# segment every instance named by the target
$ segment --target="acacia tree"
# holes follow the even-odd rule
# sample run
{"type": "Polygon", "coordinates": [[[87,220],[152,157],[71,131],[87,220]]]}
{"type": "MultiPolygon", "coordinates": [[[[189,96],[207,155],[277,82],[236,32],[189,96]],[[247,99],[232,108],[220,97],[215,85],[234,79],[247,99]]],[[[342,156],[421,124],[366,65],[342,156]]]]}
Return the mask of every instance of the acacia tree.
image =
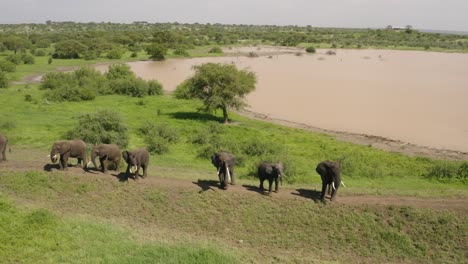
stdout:
{"type": "Polygon", "coordinates": [[[228,124],[228,109],[240,109],[246,106],[245,100],[245,95],[251,92],[255,89],[256,77],[254,73],[246,70],[238,70],[235,65],[215,63],[207,63],[195,67],[195,72],[194,76],[186,80],[181,87],[189,98],[197,98],[203,101],[205,111],[220,109],[223,111],[224,124],[228,124]]]}

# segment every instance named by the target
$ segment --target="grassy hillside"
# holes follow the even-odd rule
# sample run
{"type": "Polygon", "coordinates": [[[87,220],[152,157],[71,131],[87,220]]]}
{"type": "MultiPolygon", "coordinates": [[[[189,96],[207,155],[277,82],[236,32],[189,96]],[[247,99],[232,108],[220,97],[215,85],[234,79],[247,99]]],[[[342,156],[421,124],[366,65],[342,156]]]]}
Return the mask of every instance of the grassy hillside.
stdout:
{"type": "MultiPolygon", "coordinates": [[[[436,211],[405,206],[351,206],[335,204],[325,205],[301,198],[270,197],[247,191],[218,191],[213,181],[199,180],[194,182],[153,178],[138,182],[119,182],[112,176],[83,174],[77,169],[69,173],[23,172],[0,172],[0,192],[32,208],[47,208],[20,210],[2,198],[0,204],[0,229],[5,235],[0,236],[0,256],[3,260],[24,262],[39,261],[53,262],[70,261],[95,263],[137,263],[141,262],[162,263],[247,263],[322,263],[326,261],[380,263],[384,262],[445,263],[461,263],[465,259],[468,229],[466,214],[462,212],[436,211]]],[[[289,190],[281,189],[283,193],[289,190]]]]}

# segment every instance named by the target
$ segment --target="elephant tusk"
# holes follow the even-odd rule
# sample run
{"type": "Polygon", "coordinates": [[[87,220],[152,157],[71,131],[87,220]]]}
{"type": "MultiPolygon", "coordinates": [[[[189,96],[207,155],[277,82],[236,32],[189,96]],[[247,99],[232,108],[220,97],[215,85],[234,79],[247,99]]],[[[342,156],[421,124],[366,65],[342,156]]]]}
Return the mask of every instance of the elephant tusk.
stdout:
{"type": "Polygon", "coordinates": [[[231,177],[228,166],[226,163],[225,167],[226,165],[226,169],[228,178],[227,177],[227,182],[231,182],[231,177]]]}
{"type": "Polygon", "coordinates": [[[341,181],[341,184],[346,188],[347,188],[343,181],[341,181]]]}
{"type": "Polygon", "coordinates": [[[92,162],[91,161],[87,163],[89,164],[86,165],[86,168],[89,167],[89,166],[92,162]]]}
{"type": "Polygon", "coordinates": [[[52,157],[55,159],[59,158],[56,156],[59,154],[56,154],[52,157]]]}
{"type": "Polygon", "coordinates": [[[138,165],[135,165],[135,171],[139,170],[138,169],[138,165]]]}
{"type": "Polygon", "coordinates": [[[218,177],[221,169],[221,168],[220,166],[217,171],[217,175],[218,177]]]}
{"type": "Polygon", "coordinates": [[[50,153],[49,155],[46,156],[49,157],[50,157],[50,153]]]}
{"type": "Polygon", "coordinates": [[[332,184],[333,190],[337,191],[336,190],[335,185],[333,181],[332,184]]]}

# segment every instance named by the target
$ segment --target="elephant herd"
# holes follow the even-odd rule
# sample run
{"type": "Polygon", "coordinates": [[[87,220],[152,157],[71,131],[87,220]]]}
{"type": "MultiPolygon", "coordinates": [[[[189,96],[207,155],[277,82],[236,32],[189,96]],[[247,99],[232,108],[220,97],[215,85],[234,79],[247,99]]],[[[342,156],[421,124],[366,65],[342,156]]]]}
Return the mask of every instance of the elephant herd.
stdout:
{"type": "MultiPolygon", "coordinates": [[[[321,176],[322,184],[320,199],[324,200],[326,191],[329,194],[332,201],[334,200],[341,183],[344,187],[345,186],[340,177],[340,163],[327,160],[319,163],[316,168],[316,172],[321,176]]],[[[228,188],[228,184],[234,185],[235,183],[234,171],[235,159],[234,155],[225,151],[224,151],[213,154],[211,158],[213,164],[216,168],[218,177],[220,182],[221,188],[226,190],[228,188]]],[[[267,180],[269,185],[268,190],[269,195],[271,195],[273,183],[275,187],[275,192],[278,192],[279,187],[278,183],[282,181],[285,176],[284,171],[284,166],[282,162],[273,163],[267,162],[262,162],[258,167],[257,175],[260,181],[259,189],[264,192],[264,181],[267,180]]]]}
{"type": "MultiPolygon", "coordinates": [[[[53,164],[58,162],[60,170],[67,170],[69,158],[77,158],[79,166],[86,170],[90,164],[104,173],[106,173],[110,164],[116,172],[120,170],[120,163],[122,156],[127,164],[126,175],[127,179],[133,172],[135,179],[147,177],[147,172],[149,161],[149,153],[145,148],[141,148],[131,151],[126,150],[121,152],[120,148],[115,144],[98,144],[92,147],[90,162],[88,159],[86,143],[82,140],[65,140],[63,141],[56,141],[52,146],[49,156],[53,164]],[[96,158],[99,158],[100,166],[97,165],[96,158]],[[143,171],[143,175],[138,174],[141,168],[143,171]],[[131,169],[135,167],[134,172],[131,169]]],[[[346,187],[342,181],[340,175],[340,163],[327,160],[319,163],[316,168],[316,172],[320,175],[322,183],[322,187],[320,199],[324,200],[326,191],[330,196],[330,200],[334,200],[340,184],[346,187]]],[[[216,169],[221,188],[226,190],[230,184],[234,186],[235,182],[234,168],[236,160],[233,154],[225,151],[221,151],[212,155],[211,160],[216,169]]],[[[268,193],[271,194],[273,183],[275,186],[275,192],[278,192],[279,184],[285,176],[284,171],[284,166],[282,162],[273,163],[263,162],[258,167],[257,175],[260,181],[259,190],[264,191],[264,181],[268,180],[268,193]]],[[[6,160],[5,153],[8,141],[6,137],[0,133],[0,162],[6,160]]]]}
{"type": "Polygon", "coordinates": [[[100,164],[100,169],[103,173],[107,172],[109,165],[113,166],[114,170],[119,171],[121,158],[122,156],[127,164],[126,174],[127,179],[132,172],[132,168],[135,167],[134,179],[137,179],[140,175],[139,173],[140,167],[143,171],[143,178],[147,177],[147,170],[149,162],[149,153],[146,149],[142,148],[131,151],[126,150],[121,152],[119,147],[115,144],[98,144],[93,147],[91,153],[91,161],[88,162],[86,144],[83,140],[67,140],[63,141],[58,141],[53,144],[49,155],[48,155],[53,163],[59,162],[59,170],[66,170],[68,165],[68,158],[75,158],[78,160],[78,164],[85,170],[92,163],[97,170],[99,167],[96,163],[96,158],[99,158],[100,164]]]}

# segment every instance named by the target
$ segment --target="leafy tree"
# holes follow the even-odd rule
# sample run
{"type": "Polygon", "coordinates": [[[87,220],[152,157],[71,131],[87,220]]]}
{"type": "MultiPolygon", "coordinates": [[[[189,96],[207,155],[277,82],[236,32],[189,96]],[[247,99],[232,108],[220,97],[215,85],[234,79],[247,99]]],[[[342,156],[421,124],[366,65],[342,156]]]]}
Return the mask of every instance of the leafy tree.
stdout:
{"type": "Polygon", "coordinates": [[[164,60],[167,53],[167,49],[164,45],[156,43],[152,43],[146,47],[146,51],[150,56],[151,59],[158,60],[164,60]]]}
{"type": "Polygon", "coordinates": [[[114,47],[114,48],[108,51],[107,54],[107,58],[112,59],[119,59],[123,56],[124,52],[123,50],[117,47],[114,47]]]}
{"type": "Polygon", "coordinates": [[[26,39],[19,36],[13,36],[15,35],[7,37],[3,41],[4,45],[6,46],[8,50],[10,50],[14,51],[14,54],[16,54],[18,50],[24,49],[29,44],[30,44],[26,39]]]}
{"type": "Polygon", "coordinates": [[[181,89],[185,89],[185,92],[188,98],[197,98],[203,101],[205,111],[220,109],[223,111],[224,124],[228,123],[228,109],[242,109],[246,104],[244,100],[245,95],[251,92],[255,89],[256,77],[254,73],[246,70],[238,70],[235,65],[214,63],[207,63],[199,66],[195,66],[195,75],[185,81],[181,89]]]}
{"type": "Polygon", "coordinates": [[[60,42],[55,45],[55,51],[52,56],[55,58],[68,59],[74,59],[79,58],[82,53],[86,50],[86,46],[80,42],[75,40],[67,40],[60,42]]]}
{"type": "Polygon", "coordinates": [[[212,53],[219,54],[223,53],[222,49],[221,48],[216,46],[216,47],[211,48],[208,52],[208,53],[212,53]]]}
{"type": "Polygon", "coordinates": [[[8,80],[5,73],[1,70],[0,71],[0,88],[7,88],[9,83],[8,84],[8,80]]]}

